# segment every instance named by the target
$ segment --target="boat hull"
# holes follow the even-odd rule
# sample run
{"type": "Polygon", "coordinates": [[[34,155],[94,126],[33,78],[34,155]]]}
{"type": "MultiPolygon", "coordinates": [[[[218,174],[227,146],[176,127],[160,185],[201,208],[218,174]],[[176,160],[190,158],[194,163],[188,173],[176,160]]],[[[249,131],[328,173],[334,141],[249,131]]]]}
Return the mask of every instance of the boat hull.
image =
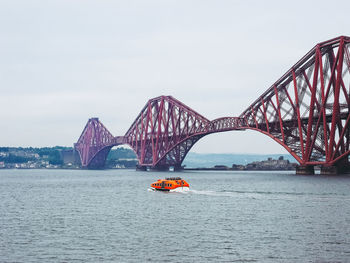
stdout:
{"type": "Polygon", "coordinates": [[[180,187],[173,189],[162,189],[152,188],[154,187],[150,188],[154,191],[158,191],[169,192],[184,192],[189,191],[189,187],[180,187]]]}
{"type": "Polygon", "coordinates": [[[164,179],[159,179],[155,182],[151,184],[151,188],[158,191],[177,192],[181,192],[188,191],[189,187],[189,185],[186,181],[179,177],[172,177],[164,179]]]}

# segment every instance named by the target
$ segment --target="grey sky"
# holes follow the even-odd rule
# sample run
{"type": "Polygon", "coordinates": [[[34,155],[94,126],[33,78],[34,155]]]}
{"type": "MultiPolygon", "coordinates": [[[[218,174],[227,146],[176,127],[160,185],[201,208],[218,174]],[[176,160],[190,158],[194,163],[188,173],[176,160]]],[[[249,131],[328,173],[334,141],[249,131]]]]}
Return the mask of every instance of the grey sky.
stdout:
{"type": "MultiPolygon", "coordinates": [[[[341,35],[350,35],[349,1],[220,1],[216,0],[180,1],[112,1],[100,0],[4,1],[0,1],[0,116],[0,146],[32,146],[36,147],[60,145],[71,146],[78,138],[88,118],[97,116],[115,136],[124,134],[149,98],[161,95],[172,95],[211,120],[225,116],[237,116],[317,43],[341,35]]],[[[224,152],[281,153],[285,150],[269,138],[255,132],[230,132],[204,137],[192,150],[198,152],[224,152]]]]}

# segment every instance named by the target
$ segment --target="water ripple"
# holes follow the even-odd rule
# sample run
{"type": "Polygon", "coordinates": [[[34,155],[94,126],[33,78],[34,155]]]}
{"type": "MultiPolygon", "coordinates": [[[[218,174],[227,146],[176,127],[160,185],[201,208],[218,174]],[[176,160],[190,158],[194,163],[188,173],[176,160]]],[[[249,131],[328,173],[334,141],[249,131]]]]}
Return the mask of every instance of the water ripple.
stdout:
{"type": "Polygon", "coordinates": [[[179,173],[192,185],[188,192],[163,193],[148,190],[151,183],[160,177],[167,177],[162,173],[146,173],[123,170],[101,171],[28,171],[9,170],[0,172],[0,262],[190,262],[347,262],[350,255],[350,192],[350,178],[340,177],[336,178],[298,177],[288,174],[248,173],[250,174],[205,172],[179,173]]]}

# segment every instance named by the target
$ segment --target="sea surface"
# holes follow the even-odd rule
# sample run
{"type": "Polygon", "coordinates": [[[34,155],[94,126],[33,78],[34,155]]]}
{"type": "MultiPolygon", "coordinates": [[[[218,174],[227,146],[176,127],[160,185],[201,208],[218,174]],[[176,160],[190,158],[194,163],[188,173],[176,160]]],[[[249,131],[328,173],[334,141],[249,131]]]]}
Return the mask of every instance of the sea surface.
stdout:
{"type": "Polygon", "coordinates": [[[350,262],[350,176],[297,176],[290,172],[283,172],[189,171],[178,173],[150,172],[140,172],[132,170],[110,170],[98,171],[76,170],[0,170],[0,262],[350,262]],[[182,176],[190,185],[190,191],[182,193],[151,192],[149,186],[153,181],[169,176],[182,176]]]}

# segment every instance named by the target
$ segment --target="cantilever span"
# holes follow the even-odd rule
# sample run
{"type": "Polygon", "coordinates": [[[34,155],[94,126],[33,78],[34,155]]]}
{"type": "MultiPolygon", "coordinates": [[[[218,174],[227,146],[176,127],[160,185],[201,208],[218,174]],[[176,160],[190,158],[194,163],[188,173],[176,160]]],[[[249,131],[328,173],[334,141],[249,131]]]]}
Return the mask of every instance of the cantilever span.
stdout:
{"type": "Polygon", "coordinates": [[[170,96],[161,96],[148,101],[124,136],[114,137],[97,118],[90,118],[75,147],[80,156],[82,166],[89,168],[103,168],[109,151],[114,146],[127,143],[135,152],[138,158],[139,168],[168,169],[171,165],[176,169],[181,169],[181,165],[186,155],[195,143],[204,136],[212,133],[248,129],[255,130],[270,137],[285,148],[300,164],[299,173],[313,173],[313,165],[321,165],[324,173],[334,173],[348,167],[349,146],[350,72],[350,37],[341,36],[318,44],[312,49],[265,92],[237,117],[223,117],[211,121],[186,105],[170,96]]]}

